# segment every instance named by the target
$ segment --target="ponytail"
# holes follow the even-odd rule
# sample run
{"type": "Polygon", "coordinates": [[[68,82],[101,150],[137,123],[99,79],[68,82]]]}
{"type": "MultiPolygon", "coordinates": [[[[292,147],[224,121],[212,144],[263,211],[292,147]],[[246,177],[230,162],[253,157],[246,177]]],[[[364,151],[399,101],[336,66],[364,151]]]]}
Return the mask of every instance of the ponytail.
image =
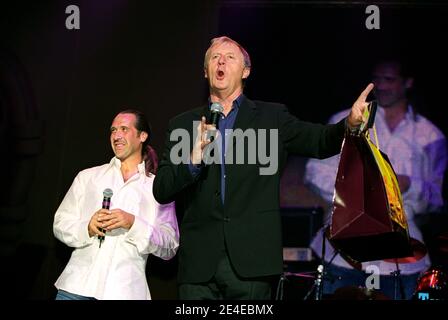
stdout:
{"type": "Polygon", "coordinates": [[[156,151],[148,144],[147,144],[143,146],[142,153],[143,160],[145,161],[145,172],[148,177],[152,174],[154,174],[155,176],[158,166],[158,157],[156,151]]]}

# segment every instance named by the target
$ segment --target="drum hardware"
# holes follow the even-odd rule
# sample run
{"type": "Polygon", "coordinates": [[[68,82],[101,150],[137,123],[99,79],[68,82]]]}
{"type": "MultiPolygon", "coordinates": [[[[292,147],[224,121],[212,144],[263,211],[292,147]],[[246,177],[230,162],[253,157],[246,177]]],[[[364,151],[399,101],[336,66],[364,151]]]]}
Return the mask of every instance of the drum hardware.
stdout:
{"type": "MultiPolygon", "coordinates": [[[[387,262],[395,263],[396,269],[390,273],[394,280],[394,300],[403,299],[405,296],[404,289],[401,277],[401,271],[398,264],[405,263],[413,263],[418,261],[424,257],[427,253],[426,247],[423,243],[416,239],[410,237],[409,241],[412,251],[412,255],[407,257],[394,258],[382,259],[387,262]]],[[[334,242],[330,241],[329,232],[329,227],[327,227],[324,234],[333,246],[335,249],[335,255],[340,254],[353,268],[358,270],[362,270],[362,266],[361,262],[354,260],[350,256],[345,254],[334,242]]],[[[323,247],[324,247],[325,241],[323,241],[323,247]]]]}
{"type": "Polygon", "coordinates": [[[418,279],[417,284],[413,298],[420,300],[448,300],[448,272],[440,266],[435,266],[423,273],[423,275],[418,279]]]}
{"type": "Polygon", "coordinates": [[[427,250],[424,244],[416,239],[410,237],[410,242],[412,250],[413,255],[408,257],[395,258],[391,259],[383,259],[387,262],[395,263],[396,267],[396,271],[390,272],[394,280],[394,300],[404,299],[405,295],[403,285],[401,277],[401,271],[399,268],[399,263],[413,263],[418,261],[423,258],[427,254],[427,250]],[[400,298],[398,297],[400,293],[400,298]]]}

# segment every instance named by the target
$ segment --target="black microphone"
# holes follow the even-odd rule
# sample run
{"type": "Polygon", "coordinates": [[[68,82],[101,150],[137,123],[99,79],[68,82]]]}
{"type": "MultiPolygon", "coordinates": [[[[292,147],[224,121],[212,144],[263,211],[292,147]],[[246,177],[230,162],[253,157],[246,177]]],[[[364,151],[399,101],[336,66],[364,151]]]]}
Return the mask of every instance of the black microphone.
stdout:
{"type": "MultiPolygon", "coordinates": [[[[210,119],[209,124],[213,125],[217,130],[220,117],[224,109],[222,105],[220,103],[216,102],[210,106],[210,119]]],[[[214,133],[211,133],[208,137],[212,142],[214,139],[214,133]]]]}
{"type": "MultiPolygon", "coordinates": [[[[212,142],[214,141],[217,134],[218,125],[220,117],[224,109],[222,105],[217,102],[211,103],[210,110],[209,124],[212,125],[215,129],[207,130],[206,135],[206,139],[211,141],[212,142]]],[[[204,159],[204,163],[209,164],[209,160],[214,157],[214,150],[212,149],[210,150],[205,150],[204,159]]],[[[205,148],[210,148],[210,145],[205,148]]]]}
{"type": "MultiPolygon", "coordinates": [[[[110,209],[110,205],[112,194],[113,196],[113,192],[110,188],[106,188],[103,192],[103,197],[102,208],[105,209],[110,209]]],[[[106,240],[105,239],[105,236],[98,236],[99,242],[99,247],[101,247],[102,241],[106,240]]],[[[99,228],[100,231],[104,233],[106,232],[106,230],[102,228],[99,228]]]]}
{"type": "Polygon", "coordinates": [[[222,105],[220,103],[216,102],[210,106],[210,113],[211,111],[210,118],[210,124],[218,128],[219,119],[224,109],[222,105]]]}

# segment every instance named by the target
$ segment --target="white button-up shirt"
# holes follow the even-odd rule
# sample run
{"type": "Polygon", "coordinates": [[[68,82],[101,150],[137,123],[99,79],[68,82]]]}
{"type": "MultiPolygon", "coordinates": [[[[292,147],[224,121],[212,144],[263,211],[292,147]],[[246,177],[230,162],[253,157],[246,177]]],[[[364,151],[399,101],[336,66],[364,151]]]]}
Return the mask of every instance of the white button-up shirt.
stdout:
{"type": "MultiPolygon", "coordinates": [[[[422,235],[414,221],[414,215],[426,213],[438,209],[443,205],[442,190],[443,175],[447,164],[447,149],[446,140],[442,132],[427,119],[419,114],[415,115],[410,105],[405,116],[392,133],[388,127],[385,118],[385,110],[378,106],[375,122],[378,137],[379,147],[383,152],[387,154],[397,175],[405,175],[409,177],[411,182],[409,189],[402,194],[404,207],[409,227],[410,236],[422,242],[422,235]]],[[[336,178],[340,155],[322,160],[310,159],[306,165],[305,182],[316,192],[329,203],[332,203],[336,178]]],[[[426,270],[431,265],[427,254],[423,259],[415,263],[400,264],[400,269],[403,274],[410,274],[426,270]]],[[[387,275],[396,270],[395,264],[382,261],[363,262],[363,269],[368,265],[374,264],[379,267],[381,274],[387,275]]],[[[322,232],[318,232],[311,245],[316,254],[320,256],[322,248],[322,232]]],[[[329,123],[335,123],[347,116],[350,110],[344,110],[331,117],[329,123]]],[[[332,262],[340,267],[352,268],[344,259],[337,255],[332,262]]],[[[326,240],[326,260],[329,261],[334,256],[334,250],[326,240]]],[[[373,129],[369,129],[371,139],[375,144],[373,129]]],[[[330,221],[329,213],[325,220],[326,226],[330,221]]]]}
{"type": "Polygon", "coordinates": [[[121,161],[114,157],[109,163],[81,171],[76,177],[55,214],[53,228],[55,237],[74,249],[67,265],[55,284],[56,288],[80,295],[104,299],[132,299],[145,300],[151,298],[145,274],[145,269],[148,255],[152,254],[166,260],[175,256],[179,243],[179,231],[173,203],[162,205],[156,202],[152,194],[153,174],[149,178],[145,173],[144,161],[138,165],[138,172],[125,183],[120,169],[121,161]],[[107,187],[113,190],[110,209],[119,208],[135,216],[135,221],[129,230],[122,228],[108,231],[100,249],[98,237],[89,237],[88,225],[92,215],[102,207],[103,192],[107,187]]]}

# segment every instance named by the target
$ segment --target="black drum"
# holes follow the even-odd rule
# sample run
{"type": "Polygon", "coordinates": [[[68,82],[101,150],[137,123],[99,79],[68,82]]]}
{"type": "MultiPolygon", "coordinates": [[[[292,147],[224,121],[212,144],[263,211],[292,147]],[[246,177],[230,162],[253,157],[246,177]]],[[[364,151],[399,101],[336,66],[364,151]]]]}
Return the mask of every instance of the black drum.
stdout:
{"type": "Polygon", "coordinates": [[[448,300],[448,274],[446,270],[442,268],[438,267],[432,267],[427,271],[418,279],[416,289],[414,295],[414,299],[421,300],[448,300]]]}

